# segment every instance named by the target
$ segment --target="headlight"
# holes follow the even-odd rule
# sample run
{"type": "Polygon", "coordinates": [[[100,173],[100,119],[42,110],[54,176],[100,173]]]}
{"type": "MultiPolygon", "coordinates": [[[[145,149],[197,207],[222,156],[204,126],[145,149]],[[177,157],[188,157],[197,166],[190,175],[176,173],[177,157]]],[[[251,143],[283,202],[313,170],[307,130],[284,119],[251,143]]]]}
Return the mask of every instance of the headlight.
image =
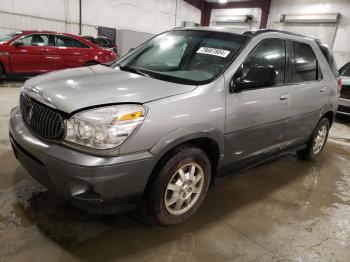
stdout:
{"type": "Polygon", "coordinates": [[[66,126],[66,131],[65,140],[77,144],[97,149],[110,149],[116,147],[125,141],[143,121],[146,113],[145,107],[138,105],[116,105],[114,106],[107,106],[81,112],[76,114],[65,122],[66,126]]]}

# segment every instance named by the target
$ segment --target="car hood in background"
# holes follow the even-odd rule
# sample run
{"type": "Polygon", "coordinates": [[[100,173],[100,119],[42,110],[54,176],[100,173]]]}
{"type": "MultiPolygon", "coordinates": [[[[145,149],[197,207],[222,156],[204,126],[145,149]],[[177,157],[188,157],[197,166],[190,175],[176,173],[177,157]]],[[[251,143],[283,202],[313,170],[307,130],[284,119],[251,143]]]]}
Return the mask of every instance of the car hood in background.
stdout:
{"type": "Polygon", "coordinates": [[[183,85],[151,78],[128,72],[122,71],[118,68],[111,68],[98,65],[90,67],[84,67],[59,71],[32,78],[25,82],[24,87],[31,94],[36,94],[33,97],[41,101],[50,101],[44,104],[51,104],[56,108],[62,111],[69,113],[88,107],[107,104],[120,103],[143,103],[195,90],[196,86],[187,85],[183,85]]]}

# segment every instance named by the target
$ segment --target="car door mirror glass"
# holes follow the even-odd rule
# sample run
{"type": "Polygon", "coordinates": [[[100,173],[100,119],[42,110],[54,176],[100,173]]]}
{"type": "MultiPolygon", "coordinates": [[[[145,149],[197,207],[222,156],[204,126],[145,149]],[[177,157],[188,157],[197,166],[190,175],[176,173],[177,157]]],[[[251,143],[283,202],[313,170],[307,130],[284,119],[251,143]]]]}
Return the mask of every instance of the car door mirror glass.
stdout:
{"type": "Polygon", "coordinates": [[[240,75],[237,77],[236,75],[231,79],[230,84],[230,93],[239,92],[244,89],[250,89],[262,87],[266,87],[275,85],[276,76],[276,72],[273,66],[266,66],[260,65],[258,66],[252,66],[248,71],[246,75],[240,75]]]}

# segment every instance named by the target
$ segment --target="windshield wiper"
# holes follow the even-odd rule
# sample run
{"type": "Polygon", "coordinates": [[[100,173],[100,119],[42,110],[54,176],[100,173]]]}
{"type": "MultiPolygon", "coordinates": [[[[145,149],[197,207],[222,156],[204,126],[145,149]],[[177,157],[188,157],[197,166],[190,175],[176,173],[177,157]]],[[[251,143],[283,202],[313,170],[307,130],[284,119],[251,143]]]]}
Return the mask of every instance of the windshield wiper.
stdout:
{"type": "Polygon", "coordinates": [[[119,67],[121,70],[130,72],[134,73],[147,77],[149,77],[149,75],[141,71],[140,69],[133,67],[125,65],[119,65],[119,67]]]}

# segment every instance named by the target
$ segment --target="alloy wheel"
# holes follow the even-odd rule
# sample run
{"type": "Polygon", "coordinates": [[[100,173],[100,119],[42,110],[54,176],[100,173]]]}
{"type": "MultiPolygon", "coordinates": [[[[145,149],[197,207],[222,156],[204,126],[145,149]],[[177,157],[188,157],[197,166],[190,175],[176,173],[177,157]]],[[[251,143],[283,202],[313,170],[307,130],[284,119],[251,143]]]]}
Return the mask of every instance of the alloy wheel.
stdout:
{"type": "Polygon", "coordinates": [[[320,127],[317,134],[314,139],[313,150],[314,154],[318,154],[320,152],[324,145],[327,137],[327,131],[328,131],[326,126],[324,125],[320,127]]]}
{"type": "Polygon", "coordinates": [[[183,214],[193,207],[199,198],[203,188],[204,182],[204,174],[203,170],[199,164],[195,163],[190,163],[180,167],[173,175],[169,181],[165,192],[164,199],[164,203],[166,208],[169,213],[175,215],[179,215],[183,214]]]}

